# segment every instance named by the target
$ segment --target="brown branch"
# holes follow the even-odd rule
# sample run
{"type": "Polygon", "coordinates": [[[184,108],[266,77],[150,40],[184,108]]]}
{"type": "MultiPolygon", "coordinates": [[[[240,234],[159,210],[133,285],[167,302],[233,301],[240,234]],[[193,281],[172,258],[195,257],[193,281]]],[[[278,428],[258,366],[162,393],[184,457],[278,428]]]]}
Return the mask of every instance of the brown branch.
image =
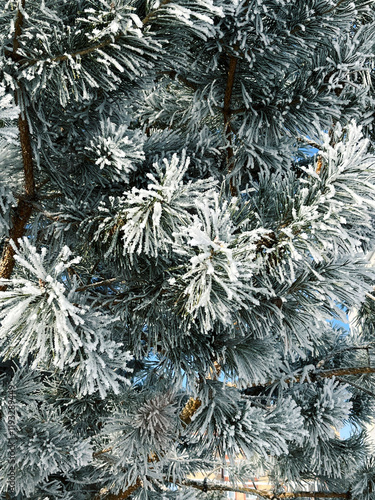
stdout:
{"type": "Polygon", "coordinates": [[[124,500],[130,496],[135,491],[142,486],[142,481],[138,478],[135,484],[131,486],[130,486],[125,490],[117,494],[110,494],[105,496],[103,500],[124,500]]]}
{"type": "MultiPolygon", "coordinates": [[[[308,378],[313,382],[319,378],[327,378],[347,376],[362,375],[367,374],[371,374],[375,373],[375,368],[367,367],[350,367],[346,368],[336,368],[328,370],[317,370],[308,374],[308,378]]],[[[302,376],[299,375],[291,379],[286,379],[285,383],[297,382],[297,383],[301,381],[302,376]]],[[[265,385],[271,385],[275,382],[270,382],[265,385]]]]}
{"type": "MultiPolygon", "coordinates": [[[[231,122],[231,115],[232,113],[230,104],[232,96],[236,70],[238,62],[238,58],[232,55],[229,60],[229,67],[228,71],[226,88],[224,96],[224,105],[223,109],[224,121],[224,133],[229,145],[228,144],[227,151],[227,164],[228,174],[232,173],[234,166],[234,155],[232,143],[232,138],[233,132],[231,122]]],[[[238,192],[236,187],[233,183],[232,178],[230,181],[230,189],[232,196],[237,196],[238,192]]],[[[238,47],[234,47],[235,49],[238,47]]]]}
{"type": "Polygon", "coordinates": [[[285,492],[275,495],[275,492],[243,486],[237,486],[213,481],[209,482],[205,481],[205,482],[191,479],[187,479],[179,483],[175,483],[183,486],[192,487],[204,491],[225,491],[247,493],[253,494],[270,500],[274,498],[282,499],[285,498],[301,498],[305,497],[314,498],[350,498],[350,494],[345,492],[331,492],[307,491],[285,492]]]}
{"type": "Polygon", "coordinates": [[[335,376],[337,377],[346,376],[351,376],[369,374],[375,374],[375,368],[369,367],[352,367],[350,368],[338,368],[316,372],[316,377],[327,378],[331,378],[335,376]]]}
{"type": "MultiPolygon", "coordinates": [[[[337,368],[326,370],[317,370],[309,373],[308,378],[305,378],[303,382],[301,382],[302,375],[297,375],[283,381],[285,384],[300,383],[304,383],[309,381],[314,382],[320,378],[329,378],[336,377],[339,379],[344,376],[351,376],[371,374],[375,374],[375,368],[370,367],[359,367],[337,368]]],[[[270,387],[275,384],[278,380],[273,380],[260,385],[256,384],[244,389],[243,394],[250,396],[261,394],[263,390],[270,387]]],[[[351,384],[351,380],[345,380],[345,383],[351,384]]]]}
{"type": "MultiPolygon", "coordinates": [[[[9,232],[9,239],[14,241],[17,246],[18,239],[24,235],[26,225],[32,213],[33,209],[29,202],[35,197],[35,184],[31,142],[31,136],[28,121],[25,113],[20,113],[18,121],[18,125],[20,137],[20,141],[24,173],[24,186],[26,197],[19,200],[12,219],[12,226],[9,232]]],[[[4,248],[0,263],[0,278],[5,279],[9,279],[12,273],[15,263],[14,255],[15,251],[9,241],[4,248]]],[[[13,42],[13,54],[16,58],[19,47],[19,37],[21,33],[24,17],[20,9],[18,10],[17,17],[15,24],[15,32],[13,42]]],[[[25,0],[22,0],[21,7],[25,8],[25,0]]],[[[0,291],[4,291],[7,286],[1,286],[0,291]]],[[[23,91],[22,85],[19,85],[19,92],[23,91]]],[[[17,105],[17,93],[15,99],[17,105]]]]}
{"type": "Polygon", "coordinates": [[[35,195],[35,184],[33,162],[32,156],[31,137],[30,131],[26,115],[22,116],[22,113],[20,113],[18,121],[18,125],[20,136],[20,140],[22,156],[24,168],[25,192],[28,198],[32,200],[35,195]]]}
{"type": "MultiPolygon", "coordinates": [[[[350,492],[331,492],[309,491],[284,492],[277,495],[272,491],[258,489],[250,487],[227,484],[216,481],[203,481],[191,479],[176,482],[171,479],[170,482],[179,486],[190,487],[203,491],[215,491],[230,492],[249,493],[270,500],[275,499],[312,498],[339,498],[350,499],[350,492]]],[[[137,482],[126,490],[116,495],[111,494],[104,497],[105,500],[122,500],[127,498],[137,489],[143,485],[138,478],[137,482]]]]}
{"type": "MultiPolygon", "coordinates": [[[[32,208],[28,203],[22,200],[16,205],[15,214],[12,218],[12,227],[9,233],[9,238],[17,244],[18,238],[22,238],[25,232],[25,227],[32,213],[32,208]]],[[[0,279],[9,279],[12,273],[15,263],[14,254],[15,256],[15,250],[9,242],[5,245],[0,262],[0,279]]],[[[1,286],[0,291],[5,291],[6,286],[1,286]]]]}
{"type": "MultiPolygon", "coordinates": [[[[13,50],[12,52],[15,57],[19,48],[19,37],[21,34],[24,17],[21,11],[22,10],[18,10],[15,25],[15,29],[13,41],[13,50]]],[[[25,0],[22,0],[21,4],[23,10],[25,6],[25,0]]]]}
{"type": "Polygon", "coordinates": [[[112,451],[112,447],[111,447],[104,449],[97,452],[94,452],[93,454],[93,458],[97,458],[103,454],[107,453],[111,451],[112,451]]]}

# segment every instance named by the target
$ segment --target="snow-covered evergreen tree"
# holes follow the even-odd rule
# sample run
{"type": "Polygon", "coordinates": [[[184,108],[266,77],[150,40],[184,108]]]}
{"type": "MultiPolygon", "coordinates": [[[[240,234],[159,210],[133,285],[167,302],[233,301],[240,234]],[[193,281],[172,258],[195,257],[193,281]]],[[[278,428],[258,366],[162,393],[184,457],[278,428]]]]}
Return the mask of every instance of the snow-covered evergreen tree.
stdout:
{"type": "Polygon", "coordinates": [[[39,500],[202,499],[221,498],[229,488],[271,498],[283,498],[287,490],[298,496],[373,500],[375,488],[375,459],[363,429],[375,414],[374,272],[365,258],[375,241],[375,158],[372,154],[374,94],[372,86],[375,48],[375,11],[371,0],[0,0],[0,226],[2,250],[0,265],[0,499],[39,500]],[[233,484],[227,486],[194,477],[197,472],[207,476],[227,459],[233,484]],[[273,494],[242,485],[265,473],[274,487],[273,494]],[[349,332],[337,324],[351,311],[360,311],[349,332]],[[337,431],[350,422],[352,437],[340,440],[337,431]],[[308,491],[312,480],[316,491],[308,491]]]}

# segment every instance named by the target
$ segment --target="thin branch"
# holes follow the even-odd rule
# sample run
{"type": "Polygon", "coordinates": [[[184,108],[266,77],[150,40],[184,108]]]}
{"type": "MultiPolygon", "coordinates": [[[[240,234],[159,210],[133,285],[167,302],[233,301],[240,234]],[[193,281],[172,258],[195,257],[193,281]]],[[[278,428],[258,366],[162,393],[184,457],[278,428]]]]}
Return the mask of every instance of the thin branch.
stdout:
{"type": "Polygon", "coordinates": [[[104,449],[97,452],[93,453],[93,458],[97,458],[102,455],[104,454],[112,451],[112,447],[111,447],[104,449]]]}
{"type": "Polygon", "coordinates": [[[352,367],[350,368],[337,368],[329,370],[315,372],[317,377],[327,378],[338,377],[347,375],[349,376],[369,374],[375,374],[375,368],[367,367],[352,367]]]}
{"type": "Polygon", "coordinates": [[[88,289],[95,288],[106,285],[116,282],[120,281],[120,278],[111,278],[105,280],[84,285],[75,290],[79,292],[84,291],[88,289]]]}
{"type": "MultiPolygon", "coordinates": [[[[311,381],[315,381],[319,378],[328,378],[346,376],[362,375],[367,374],[371,374],[375,373],[375,368],[367,367],[349,367],[345,368],[337,368],[326,370],[317,370],[314,372],[309,373],[308,377],[311,381]]],[[[285,380],[286,383],[297,382],[297,383],[301,381],[302,377],[301,375],[297,375],[297,376],[290,379],[285,380]]],[[[265,384],[267,385],[271,385],[274,383],[272,382],[265,384]]]]}
{"type": "MultiPolygon", "coordinates": [[[[206,477],[205,480],[187,479],[180,481],[174,481],[171,477],[168,482],[181,486],[194,488],[204,492],[211,491],[232,492],[247,493],[255,495],[262,498],[271,500],[276,499],[286,499],[301,498],[305,497],[310,498],[339,498],[350,499],[350,492],[335,492],[307,491],[285,492],[276,495],[273,491],[265,490],[261,490],[255,487],[249,487],[245,486],[233,485],[219,481],[208,481],[206,477]]],[[[135,484],[123,491],[117,494],[104,494],[104,496],[100,494],[95,498],[103,498],[103,500],[123,500],[127,498],[135,491],[143,485],[139,478],[138,478],[135,484]]]]}
{"type": "Polygon", "coordinates": [[[341,382],[350,385],[355,388],[373,397],[375,397],[375,393],[365,388],[364,388],[357,384],[349,380],[345,379],[341,377],[335,377],[341,382]]]}
{"type": "Polygon", "coordinates": [[[38,195],[38,199],[41,200],[49,200],[58,198],[62,198],[64,196],[63,193],[55,192],[57,193],[52,193],[44,195],[38,195]]]}
{"type": "Polygon", "coordinates": [[[321,150],[322,148],[322,144],[319,144],[304,137],[298,137],[297,140],[297,142],[301,142],[306,144],[316,149],[321,150]]]}
{"type": "Polygon", "coordinates": [[[286,498],[300,498],[304,497],[315,498],[350,498],[350,494],[345,492],[327,492],[307,491],[285,492],[275,495],[275,492],[243,486],[238,486],[227,484],[217,481],[203,481],[191,479],[187,479],[176,484],[183,486],[192,487],[204,491],[224,491],[246,493],[253,494],[271,500],[275,498],[281,499],[286,498]]]}
{"type": "MultiPolygon", "coordinates": [[[[35,201],[28,201],[28,204],[34,209],[40,213],[46,218],[55,222],[64,222],[59,216],[54,214],[50,212],[45,211],[41,205],[35,201]]],[[[25,201],[25,196],[18,196],[18,199],[24,199],[25,201]]],[[[67,223],[71,221],[66,221],[67,223]]]]}
{"type": "MultiPolygon", "coordinates": [[[[298,382],[304,383],[311,381],[312,383],[320,378],[330,378],[334,377],[339,378],[343,376],[351,376],[371,374],[375,374],[375,368],[369,367],[358,367],[336,368],[328,370],[316,370],[308,374],[308,379],[304,378],[303,382],[301,382],[302,375],[297,375],[283,381],[285,384],[300,383],[298,382]]],[[[242,391],[245,394],[252,395],[251,393],[255,391],[256,392],[270,387],[275,384],[278,380],[272,380],[274,381],[269,381],[263,384],[250,386],[242,391]]],[[[347,384],[352,382],[346,381],[347,384]]]]}

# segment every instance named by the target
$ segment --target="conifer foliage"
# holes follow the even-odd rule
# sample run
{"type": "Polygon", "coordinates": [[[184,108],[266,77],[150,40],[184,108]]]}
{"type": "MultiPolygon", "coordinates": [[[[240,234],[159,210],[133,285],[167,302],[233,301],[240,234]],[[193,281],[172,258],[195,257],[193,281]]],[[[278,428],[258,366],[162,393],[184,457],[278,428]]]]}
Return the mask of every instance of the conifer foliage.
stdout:
{"type": "Polygon", "coordinates": [[[297,497],[374,499],[375,458],[366,428],[375,415],[375,339],[374,272],[367,258],[375,243],[375,190],[373,59],[375,52],[375,9],[369,0],[0,0],[0,377],[0,499],[34,500],[219,499],[230,489],[271,498],[297,497]],[[226,463],[232,483],[223,485],[205,477],[226,463]],[[261,474],[267,474],[274,491],[263,492],[248,485],[261,474]],[[340,440],[337,431],[350,422],[352,436],[340,440]],[[337,326],[350,315],[350,330],[337,326]]]}

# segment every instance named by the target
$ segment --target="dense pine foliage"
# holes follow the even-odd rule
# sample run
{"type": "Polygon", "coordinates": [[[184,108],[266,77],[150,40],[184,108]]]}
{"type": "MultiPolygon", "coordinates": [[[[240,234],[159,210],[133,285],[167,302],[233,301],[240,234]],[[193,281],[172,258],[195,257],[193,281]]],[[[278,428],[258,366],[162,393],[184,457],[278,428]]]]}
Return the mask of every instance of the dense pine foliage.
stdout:
{"type": "Polygon", "coordinates": [[[306,492],[313,486],[316,495],[367,500],[375,498],[375,459],[366,428],[374,416],[375,376],[375,275],[370,261],[374,244],[375,190],[373,58],[375,54],[375,9],[368,0],[0,0],[0,308],[0,499],[35,500],[196,499],[223,498],[223,488],[212,480],[198,480],[226,463],[235,490],[282,499],[285,491],[306,492]],[[262,493],[242,484],[267,473],[274,493],[262,493]],[[340,440],[338,430],[350,423],[351,437],[340,440]],[[339,326],[349,318],[351,331],[339,326]]]}

